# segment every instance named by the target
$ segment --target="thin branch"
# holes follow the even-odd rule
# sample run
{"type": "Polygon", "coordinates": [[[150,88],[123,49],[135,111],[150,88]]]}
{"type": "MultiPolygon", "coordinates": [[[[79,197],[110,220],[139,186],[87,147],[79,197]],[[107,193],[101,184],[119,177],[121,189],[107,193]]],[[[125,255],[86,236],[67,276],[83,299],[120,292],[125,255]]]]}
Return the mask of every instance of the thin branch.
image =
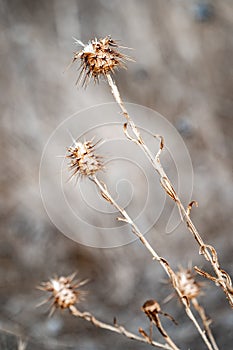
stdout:
{"type": "Polygon", "coordinates": [[[194,307],[199,314],[202,320],[204,327],[213,347],[214,350],[219,350],[219,349],[213,335],[210,327],[209,327],[212,321],[212,320],[208,318],[203,307],[199,304],[196,298],[193,298],[192,301],[192,303],[194,307]]]}
{"type": "Polygon", "coordinates": [[[91,323],[98,328],[109,330],[109,331],[124,335],[125,336],[130,339],[149,344],[152,346],[162,349],[169,350],[173,350],[173,348],[166,344],[159,343],[149,339],[144,338],[146,337],[141,337],[127,330],[122,326],[115,323],[114,325],[108,324],[98,320],[92,314],[88,312],[81,312],[73,305],[72,304],[69,308],[72,315],[83,319],[91,323]]]}
{"type": "MultiPolygon", "coordinates": [[[[155,158],[144,142],[142,138],[138,129],[131,118],[122,100],[117,86],[109,72],[106,77],[114,98],[118,104],[125,117],[127,122],[124,126],[124,131],[127,137],[132,141],[138,144],[145,154],[156,171],[159,175],[161,184],[165,191],[176,203],[180,213],[182,221],[184,221],[194,237],[200,247],[199,253],[204,255],[205,259],[210,262],[214,270],[217,277],[216,280],[216,284],[220,286],[223,290],[232,308],[233,306],[233,293],[232,282],[229,274],[222,269],[219,264],[216,250],[212,246],[205,244],[200,235],[197,229],[193,223],[190,217],[190,210],[187,212],[179,197],[173,187],[168,177],[161,164],[160,159],[158,154],[155,158]],[[135,136],[135,138],[129,136],[127,129],[128,123],[130,126],[132,131],[135,136]]],[[[161,153],[161,147],[160,150],[161,153]]]]}

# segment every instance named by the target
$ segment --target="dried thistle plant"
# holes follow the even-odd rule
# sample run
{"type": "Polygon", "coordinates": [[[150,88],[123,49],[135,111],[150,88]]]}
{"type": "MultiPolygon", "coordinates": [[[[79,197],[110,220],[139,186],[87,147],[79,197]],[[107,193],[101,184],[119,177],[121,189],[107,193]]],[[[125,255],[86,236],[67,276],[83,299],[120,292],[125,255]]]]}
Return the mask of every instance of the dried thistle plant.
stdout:
{"type": "Polygon", "coordinates": [[[70,159],[70,163],[69,167],[72,172],[71,178],[76,175],[79,176],[89,176],[93,175],[98,171],[103,169],[102,157],[101,157],[94,152],[96,144],[93,144],[93,141],[87,141],[82,143],[80,142],[74,142],[74,144],[68,148],[68,153],[66,157],[70,159]]]}
{"type": "MultiPolygon", "coordinates": [[[[196,271],[203,276],[213,281],[224,290],[231,306],[233,306],[233,293],[231,277],[220,267],[216,250],[212,246],[205,244],[190,217],[192,206],[197,204],[194,200],[185,208],[163,168],[159,158],[164,147],[164,140],[162,136],[154,135],[160,139],[160,147],[155,157],[145,143],[139,131],[128,112],[122,100],[117,86],[111,75],[119,68],[126,68],[125,61],[131,59],[119,51],[122,46],[108,36],[103,39],[95,39],[84,45],[81,41],[75,40],[83,49],[75,53],[72,62],[80,60],[80,74],[77,82],[81,82],[86,87],[91,78],[97,83],[102,76],[106,79],[111,89],[114,98],[118,104],[126,120],[123,129],[126,137],[131,141],[137,144],[143,151],[160,177],[160,184],[170,198],[176,203],[181,217],[200,246],[200,252],[212,266],[216,276],[211,275],[196,267],[196,271]]],[[[181,269],[175,273],[167,260],[160,256],[149,243],[124,208],[120,207],[113,198],[105,183],[97,178],[97,173],[103,169],[102,157],[95,153],[95,145],[92,141],[76,142],[67,150],[67,157],[72,177],[76,179],[86,177],[96,185],[102,196],[106,201],[117,209],[120,214],[117,221],[123,221],[129,224],[132,230],[152,256],[162,267],[168,276],[172,285],[185,309],[186,313],[197,329],[204,342],[209,350],[219,350],[209,327],[211,320],[207,317],[204,309],[197,300],[201,293],[201,287],[189,270],[181,269]],[[192,306],[198,312],[204,327],[203,331],[193,313],[192,306]]],[[[157,301],[150,300],[143,304],[142,311],[149,317],[151,328],[149,337],[144,330],[140,328],[141,337],[128,331],[114,320],[113,325],[98,320],[90,312],[81,312],[76,306],[84,299],[85,293],[78,289],[87,281],[74,282],[74,275],[66,277],[55,278],[41,284],[40,289],[51,293],[50,297],[43,302],[52,301],[50,315],[56,308],[63,309],[68,309],[72,315],[84,319],[99,328],[122,334],[131,339],[137,340],[157,347],[169,350],[179,349],[163,327],[160,319],[161,315],[167,316],[174,322],[171,316],[163,312],[157,301]],[[163,336],[167,344],[158,343],[152,340],[152,324],[154,324],[163,336]]]]}
{"type": "Polygon", "coordinates": [[[76,39],[76,43],[83,47],[81,51],[75,52],[72,63],[79,59],[80,59],[81,63],[80,68],[81,71],[76,83],[82,80],[82,85],[87,86],[91,78],[98,83],[101,76],[106,77],[108,73],[113,73],[116,69],[121,68],[126,68],[124,61],[133,59],[124,54],[119,51],[119,48],[124,48],[109,36],[104,37],[106,38],[98,39],[96,38],[85,45],[81,41],[76,39]]]}
{"type": "Polygon", "coordinates": [[[43,291],[51,292],[51,296],[47,299],[43,301],[40,305],[48,302],[52,301],[50,313],[51,316],[53,314],[56,308],[65,309],[76,304],[80,302],[85,298],[86,292],[78,289],[82,286],[86,284],[88,280],[75,281],[74,279],[76,274],[74,272],[72,275],[65,277],[64,276],[52,278],[47,282],[43,282],[37,288],[43,291]]]}
{"type": "Polygon", "coordinates": [[[203,283],[201,283],[197,282],[194,274],[190,268],[186,269],[182,267],[180,267],[179,271],[176,272],[177,280],[178,285],[179,283],[179,288],[182,292],[184,296],[186,296],[189,301],[189,303],[191,302],[193,306],[198,313],[202,321],[204,328],[209,339],[212,345],[214,350],[219,350],[216,342],[211,330],[210,325],[213,321],[211,319],[207,317],[204,307],[202,307],[199,303],[197,299],[199,297],[203,294],[202,289],[203,283]]]}
{"type": "Polygon", "coordinates": [[[201,284],[195,280],[194,274],[192,272],[190,268],[186,269],[182,267],[180,267],[178,271],[176,273],[177,278],[177,282],[182,293],[186,296],[189,301],[197,297],[201,294],[201,284]]]}
{"type": "MultiPolygon", "coordinates": [[[[162,325],[162,324],[160,320],[159,315],[163,315],[171,320],[177,325],[177,323],[174,319],[173,317],[168,314],[163,312],[159,304],[156,300],[149,300],[144,303],[142,307],[142,311],[146,314],[150,321],[150,334],[149,338],[152,339],[152,329],[153,323],[157,328],[158,330],[165,339],[165,340],[173,350],[178,350],[178,348],[174,342],[172,340],[162,325]]],[[[143,329],[139,329],[140,333],[145,337],[148,338],[148,336],[146,333],[143,329]]]]}
{"type": "Polygon", "coordinates": [[[54,312],[56,308],[64,310],[68,309],[73,316],[78,317],[92,323],[95,327],[100,328],[114,332],[125,336],[130,339],[138,341],[143,343],[147,343],[155,347],[167,350],[173,350],[174,348],[166,344],[161,343],[141,337],[125,329],[125,327],[118,325],[115,318],[113,324],[110,324],[100,321],[89,312],[82,312],[78,309],[76,305],[81,303],[84,299],[87,293],[88,292],[78,289],[82,286],[87,283],[88,280],[74,281],[75,274],[65,277],[64,276],[53,278],[46,282],[42,282],[38,289],[50,293],[50,296],[44,301],[39,305],[41,305],[50,301],[52,302],[50,313],[49,316],[54,312]]]}
{"type": "MultiPolygon", "coordinates": [[[[205,333],[201,328],[194,315],[190,307],[189,299],[185,296],[180,288],[178,281],[178,277],[172,269],[167,260],[161,257],[153,248],[148,241],[143,235],[140,230],[136,225],[125,209],[119,206],[110,193],[105,183],[101,181],[97,178],[96,174],[101,168],[93,173],[90,170],[93,168],[87,169],[85,167],[85,174],[82,173],[82,168],[81,170],[79,165],[74,173],[71,174],[77,176],[84,175],[95,184],[100,193],[105,200],[117,209],[121,216],[116,219],[119,221],[123,221],[127,223],[131,226],[132,232],[134,234],[139,238],[142,243],[152,256],[153,260],[156,260],[162,267],[170,279],[172,284],[180,299],[185,308],[186,313],[197,329],[199,333],[209,350],[213,350],[213,348],[207,337],[205,333]]],[[[68,153],[67,157],[70,161],[69,167],[73,172],[73,164],[75,164],[75,155],[78,154],[77,162],[81,162],[80,156],[80,152],[72,152],[75,147],[68,148],[68,153]],[[71,151],[72,153],[72,158],[71,156],[71,151]]],[[[96,158],[94,146],[92,147],[92,158],[96,158]]],[[[77,144],[84,145],[80,141],[75,143],[77,144]]],[[[161,137],[161,144],[163,143],[163,139],[161,137]]],[[[91,144],[91,141],[86,141],[90,144],[91,144]]],[[[159,153],[161,150],[161,145],[160,147],[159,153]]],[[[86,164],[90,164],[87,161],[86,164]]],[[[83,153],[83,158],[85,155],[83,153]]]]}
{"type": "Polygon", "coordinates": [[[200,248],[199,251],[212,266],[215,276],[213,276],[206,272],[196,267],[197,272],[204,277],[212,281],[223,290],[232,308],[233,306],[233,292],[232,281],[230,275],[220,267],[217,253],[214,247],[205,243],[201,237],[196,227],[190,217],[191,209],[193,204],[197,205],[197,201],[192,201],[186,209],[182,203],[169,178],[164,170],[160,161],[160,154],[164,145],[163,137],[159,136],[161,139],[160,150],[155,157],[145,143],[141,135],[139,130],[134,123],[126,108],[120,95],[119,89],[112,77],[112,73],[115,67],[120,66],[123,59],[131,60],[128,56],[120,57],[119,62],[117,58],[119,53],[114,49],[112,50],[111,45],[116,48],[117,46],[116,42],[109,37],[103,39],[90,41],[86,46],[79,41],[76,41],[84,47],[84,49],[74,55],[73,62],[80,58],[81,64],[81,75],[84,74],[84,83],[88,82],[89,78],[93,77],[94,81],[98,81],[100,76],[104,76],[107,80],[114,98],[118,104],[127,122],[124,125],[124,132],[127,138],[139,145],[139,146],[143,151],[155,170],[159,175],[160,179],[160,183],[166,193],[177,205],[182,221],[186,223],[187,227],[197,242],[200,248]],[[112,56],[113,60],[109,59],[109,65],[104,65],[103,57],[106,57],[106,49],[112,56]],[[129,127],[133,135],[131,137],[129,133],[128,128],[129,127]],[[113,64],[110,62],[116,62],[113,64]]]}

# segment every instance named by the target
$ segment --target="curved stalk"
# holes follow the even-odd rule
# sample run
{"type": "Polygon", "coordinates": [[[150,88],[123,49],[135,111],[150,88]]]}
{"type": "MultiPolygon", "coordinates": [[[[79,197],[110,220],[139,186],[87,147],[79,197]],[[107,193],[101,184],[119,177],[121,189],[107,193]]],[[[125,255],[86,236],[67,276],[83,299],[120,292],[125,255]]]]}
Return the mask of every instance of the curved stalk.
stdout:
{"type": "Polygon", "coordinates": [[[205,244],[193,222],[190,217],[190,210],[186,210],[179,197],[173,187],[171,182],[168,177],[161,164],[159,156],[163,147],[162,143],[159,151],[156,157],[154,156],[144,142],[142,138],[138,129],[131,118],[121,98],[120,93],[116,84],[112,78],[111,74],[107,73],[106,76],[109,85],[111,89],[112,94],[114,98],[118,104],[123,114],[127,121],[124,127],[124,130],[127,137],[139,145],[149,160],[155,170],[159,175],[161,184],[165,191],[176,203],[180,213],[181,218],[185,223],[200,247],[199,251],[212,266],[217,277],[218,278],[211,276],[203,271],[201,273],[197,267],[196,271],[200,273],[203,276],[210,279],[215,282],[215,284],[220,286],[224,292],[232,308],[233,306],[233,291],[232,282],[229,274],[222,269],[219,264],[216,250],[212,246],[205,244]],[[129,124],[134,135],[135,135],[135,139],[129,136],[126,129],[127,128],[127,124],[129,124]]]}

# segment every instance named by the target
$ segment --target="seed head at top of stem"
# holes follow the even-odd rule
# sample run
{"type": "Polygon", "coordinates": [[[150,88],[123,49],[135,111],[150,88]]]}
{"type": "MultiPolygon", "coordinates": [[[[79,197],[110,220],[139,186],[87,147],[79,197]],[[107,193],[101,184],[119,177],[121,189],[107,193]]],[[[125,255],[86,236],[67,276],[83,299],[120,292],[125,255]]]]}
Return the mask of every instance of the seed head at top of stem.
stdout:
{"type": "Polygon", "coordinates": [[[51,293],[50,297],[41,304],[43,304],[51,300],[52,302],[51,308],[50,315],[54,312],[56,308],[66,309],[73,305],[77,304],[85,298],[86,292],[78,289],[82,286],[88,282],[88,280],[80,280],[74,281],[75,273],[71,275],[66,277],[63,276],[52,278],[47,282],[43,282],[37,288],[43,291],[46,291],[51,293]]]}
{"type": "Polygon", "coordinates": [[[177,279],[177,283],[179,288],[182,293],[182,294],[186,296],[188,300],[190,300],[197,297],[201,294],[201,283],[197,282],[194,275],[191,270],[190,268],[186,269],[180,266],[179,271],[176,272],[177,279]]]}
{"type": "Polygon", "coordinates": [[[81,41],[76,39],[76,43],[83,47],[82,50],[75,52],[73,58],[72,63],[79,59],[81,61],[80,66],[80,74],[78,79],[76,83],[82,81],[82,86],[87,86],[91,78],[93,78],[94,82],[99,82],[99,79],[101,76],[106,77],[107,74],[112,73],[118,68],[126,68],[124,61],[128,60],[134,61],[133,60],[119,51],[119,48],[124,48],[117,43],[117,41],[113,40],[110,35],[104,38],[96,39],[90,41],[85,46],[81,41]]]}
{"type": "Polygon", "coordinates": [[[71,177],[78,176],[92,176],[98,171],[103,169],[102,157],[95,153],[95,145],[92,141],[78,142],[75,141],[74,145],[70,146],[67,151],[68,151],[67,158],[70,159],[69,168],[72,172],[71,177]]]}

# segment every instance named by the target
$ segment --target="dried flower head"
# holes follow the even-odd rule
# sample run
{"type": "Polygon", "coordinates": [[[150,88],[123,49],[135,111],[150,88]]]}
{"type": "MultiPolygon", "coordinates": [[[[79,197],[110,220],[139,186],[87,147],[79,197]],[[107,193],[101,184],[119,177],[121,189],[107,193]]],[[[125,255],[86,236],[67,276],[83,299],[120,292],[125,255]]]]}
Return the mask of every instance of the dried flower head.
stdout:
{"type": "Polygon", "coordinates": [[[95,148],[96,144],[92,144],[92,141],[87,141],[82,143],[80,142],[76,142],[73,144],[75,145],[68,148],[68,153],[67,157],[68,159],[69,157],[70,161],[69,167],[72,172],[72,177],[76,175],[79,176],[79,175],[84,176],[89,176],[93,175],[98,171],[102,169],[103,169],[102,158],[99,156],[95,154],[95,148]]]}
{"type": "Polygon", "coordinates": [[[177,325],[177,323],[173,317],[167,313],[163,312],[159,304],[156,300],[152,299],[151,300],[147,300],[143,305],[142,307],[142,311],[146,314],[150,321],[150,322],[154,323],[160,332],[163,336],[167,337],[167,335],[163,328],[159,318],[159,315],[163,315],[168,318],[177,325]]]}
{"type": "Polygon", "coordinates": [[[142,311],[143,311],[147,314],[151,314],[155,313],[156,314],[161,312],[161,308],[159,304],[156,300],[152,299],[151,300],[147,300],[143,305],[142,307],[142,311]]]}
{"type": "Polygon", "coordinates": [[[78,303],[84,299],[86,292],[77,289],[85,284],[86,284],[88,280],[74,281],[75,274],[65,277],[63,276],[50,279],[48,282],[44,282],[37,288],[41,290],[50,292],[51,296],[41,304],[43,304],[51,300],[52,300],[51,310],[50,315],[54,312],[55,308],[65,309],[69,307],[78,303]]]}
{"type": "Polygon", "coordinates": [[[183,295],[184,295],[190,300],[197,297],[201,292],[201,284],[196,281],[194,277],[194,275],[191,271],[191,269],[185,269],[181,267],[180,268],[178,272],[176,272],[178,286],[183,295]]]}
{"type": "Polygon", "coordinates": [[[104,37],[106,38],[100,39],[94,38],[96,39],[92,40],[85,46],[81,41],[77,40],[75,42],[84,47],[82,50],[74,53],[74,55],[72,63],[79,59],[82,61],[80,67],[81,71],[78,79],[76,83],[81,80],[83,80],[83,85],[87,85],[90,79],[93,78],[95,82],[98,82],[100,76],[105,76],[109,73],[114,72],[115,69],[120,67],[122,68],[126,68],[124,61],[127,60],[133,60],[120,52],[119,52],[118,48],[124,48],[118,45],[118,43],[109,36],[104,37]]]}

